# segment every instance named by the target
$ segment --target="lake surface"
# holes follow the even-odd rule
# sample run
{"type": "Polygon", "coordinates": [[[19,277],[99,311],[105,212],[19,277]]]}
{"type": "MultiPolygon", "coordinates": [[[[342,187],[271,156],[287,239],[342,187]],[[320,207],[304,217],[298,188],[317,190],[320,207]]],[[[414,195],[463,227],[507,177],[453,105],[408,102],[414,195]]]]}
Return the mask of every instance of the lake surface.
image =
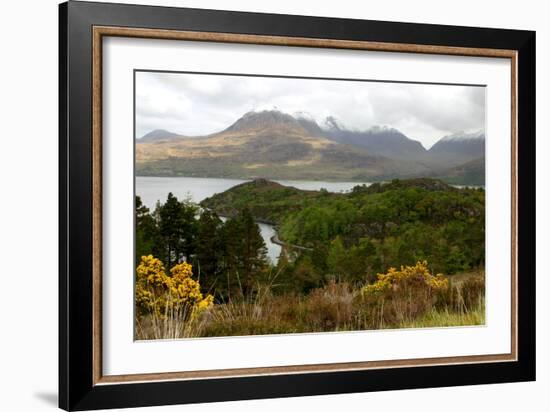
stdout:
{"type": "MultiPolygon", "coordinates": [[[[179,199],[189,199],[194,202],[198,203],[214,194],[224,192],[232,187],[250,180],[214,178],[170,177],[154,177],[136,176],[136,194],[141,197],[142,203],[152,210],[158,201],[165,202],[170,191],[179,199]]],[[[283,185],[295,187],[304,190],[319,190],[323,188],[330,192],[343,193],[350,191],[353,187],[363,183],[353,182],[333,182],[294,180],[273,180],[283,185]]],[[[276,233],[273,226],[261,223],[259,226],[268,250],[268,255],[273,263],[277,263],[281,250],[281,246],[271,242],[271,237],[276,233]]],[[[365,182],[366,186],[371,184],[365,182]]]]}

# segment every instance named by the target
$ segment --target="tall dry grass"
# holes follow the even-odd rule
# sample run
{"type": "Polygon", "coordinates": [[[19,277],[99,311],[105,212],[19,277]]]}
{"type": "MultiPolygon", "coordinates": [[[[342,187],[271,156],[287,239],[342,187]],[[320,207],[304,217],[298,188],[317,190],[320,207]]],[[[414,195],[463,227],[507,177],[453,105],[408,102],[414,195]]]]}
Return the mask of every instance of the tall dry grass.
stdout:
{"type": "MultiPolygon", "coordinates": [[[[198,314],[193,311],[193,307],[186,305],[169,305],[164,305],[164,311],[153,311],[146,315],[141,315],[136,317],[135,328],[135,339],[140,340],[163,339],[174,339],[189,338],[201,336],[207,318],[205,313],[198,314]]],[[[168,292],[164,297],[165,301],[169,302],[172,297],[168,292]]]]}
{"type": "Polygon", "coordinates": [[[360,289],[345,282],[332,282],[305,295],[289,293],[281,295],[274,294],[270,283],[264,286],[258,285],[251,295],[216,304],[194,319],[186,313],[167,313],[160,316],[152,315],[146,316],[136,322],[136,339],[173,339],[199,337],[259,335],[293,333],[348,331],[359,330],[479,325],[485,323],[484,278],[482,273],[468,276],[455,283],[450,277],[449,287],[430,294],[425,291],[416,291],[412,288],[390,293],[390,298],[373,301],[366,300],[360,289]]]}

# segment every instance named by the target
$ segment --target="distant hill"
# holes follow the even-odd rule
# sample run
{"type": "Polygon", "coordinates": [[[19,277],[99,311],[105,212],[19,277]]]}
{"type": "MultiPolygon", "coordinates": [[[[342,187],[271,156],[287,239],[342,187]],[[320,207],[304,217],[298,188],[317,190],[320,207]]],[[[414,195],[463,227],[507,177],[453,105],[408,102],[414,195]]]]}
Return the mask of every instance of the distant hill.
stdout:
{"type": "MultiPolygon", "coordinates": [[[[222,216],[231,217],[236,216],[241,209],[248,208],[257,221],[280,225],[289,214],[293,214],[307,207],[311,207],[316,204],[325,206],[338,199],[347,199],[354,201],[361,199],[367,199],[371,196],[388,192],[397,192],[404,193],[408,190],[412,189],[424,192],[455,193],[461,191],[437,179],[425,178],[415,179],[395,179],[391,182],[375,183],[369,186],[363,185],[357,185],[348,193],[333,193],[325,191],[302,190],[264,179],[257,179],[237,185],[221,193],[217,193],[201,202],[201,206],[214,211],[222,216]]],[[[360,201],[356,205],[360,208],[364,203],[360,201]]]]}
{"type": "Polygon", "coordinates": [[[404,159],[408,160],[415,159],[423,159],[427,152],[420,142],[409,138],[395,128],[375,126],[365,131],[354,131],[343,128],[339,122],[332,117],[328,117],[325,122],[327,129],[326,133],[329,138],[340,143],[349,144],[367,149],[372,153],[394,159],[404,159]]]}
{"type": "Polygon", "coordinates": [[[301,190],[293,187],[282,185],[278,183],[264,179],[256,179],[235,186],[222,193],[218,193],[202,201],[200,206],[216,211],[220,216],[232,217],[244,208],[249,208],[256,220],[266,222],[272,224],[279,224],[283,216],[294,211],[300,210],[310,201],[323,197],[328,197],[333,198],[342,196],[342,194],[326,192],[301,190]]]}
{"type": "Polygon", "coordinates": [[[400,178],[436,177],[452,183],[477,185],[484,180],[484,133],[458,133],[444,137],[427,151],[420,142],[410,138],[395,128],[375,126],[363,131],[349,129],[334,117],[327,117],[321,125],[307,112],[299,112],[292,115],[277,110],[250,111],[220,132],[205,136],[189,137],[163,130],[155,130],[136,140],[136,169],[138,175],[217,177],[253,179],[257,178],[282,179],[376,181],[400,178]]]}
{"type": "Polygon", "coordinates": [[[248,112],[222,132],[199,138],[173,139],[159,139],[137,145],[136,149],[137,169],[138,174],[147,175],[256,178],[263,177],[274,179],[344,180],[385,179],[392,176],[406,175],[412,173],[421,174],[432,173],[431,169],[415,162],[397,161],[372,152],[367,149],[335,141],[327,137],[325,132],[311,121],[274,110],[257,112],[248,112]]]}
{"type": "Polygon", "coordinates": [[[477,186],[485,186],[485,157],[481,157],[456,166],[452,167],[442,172],[438,177],[452,184],[458,185],[477,186]]]}
{"type": "Polygon", "coordinates": [[[182,138],[183,136],[161,129],[156,129],[146,134],[139,139],[136,140],[137,143],[147,143],[182,138]]]}
{"type": "Polygon", "coordinates": [[[435,161],[449,165],[457,166],[466,162],[485,156],[485,135],[483,131],[476,131],[478,132],[468,133],[461,132],[446,136],[441,139],[430,148],[428,152],[430,158],[435,161]]]}

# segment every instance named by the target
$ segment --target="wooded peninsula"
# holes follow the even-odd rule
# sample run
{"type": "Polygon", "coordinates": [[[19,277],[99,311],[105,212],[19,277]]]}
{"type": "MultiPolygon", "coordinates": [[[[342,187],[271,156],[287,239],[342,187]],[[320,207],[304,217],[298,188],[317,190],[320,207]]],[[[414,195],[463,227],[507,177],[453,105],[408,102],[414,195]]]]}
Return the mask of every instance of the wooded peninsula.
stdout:
{"type": "Polygon", "coordinates": [[[484,324],[485,192],[484,188],[456,188],[436,179],[420,178],[356,186],[348,193],[302,190],[263,179],[246,182],[204,200],[199,204],[170,195],[150,211],[136,196],[136,337],[142,339],[356,330],[387,328],[484,324]],[[276,265],[266,257],[266,246],[257,222],[269,223],[277,229],[277,242],[284,246],[276,265]]]}

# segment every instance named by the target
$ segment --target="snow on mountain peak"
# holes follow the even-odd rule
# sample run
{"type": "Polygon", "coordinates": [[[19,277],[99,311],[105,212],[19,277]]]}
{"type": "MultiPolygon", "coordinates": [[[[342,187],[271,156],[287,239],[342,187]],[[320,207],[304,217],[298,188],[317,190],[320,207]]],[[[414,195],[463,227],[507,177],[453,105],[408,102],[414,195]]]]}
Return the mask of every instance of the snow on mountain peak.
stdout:
{"type": "Polygon", "coordinates": [[[454,133],[450,135],[448,135],[442,138],[441,141],[453,141],[476,140],[483,139],[485,138],[485,134],[484,130],[478,130],[476,131],[467,133],[462,131],[454,133]]]}
{"type": "Polygon", "coordinates": [[[312,114],[308,112],[304,111],[298,111],[292,114],[297,119],[303,119],[309,121],[315,122],[316,121],[312,114]]]}

